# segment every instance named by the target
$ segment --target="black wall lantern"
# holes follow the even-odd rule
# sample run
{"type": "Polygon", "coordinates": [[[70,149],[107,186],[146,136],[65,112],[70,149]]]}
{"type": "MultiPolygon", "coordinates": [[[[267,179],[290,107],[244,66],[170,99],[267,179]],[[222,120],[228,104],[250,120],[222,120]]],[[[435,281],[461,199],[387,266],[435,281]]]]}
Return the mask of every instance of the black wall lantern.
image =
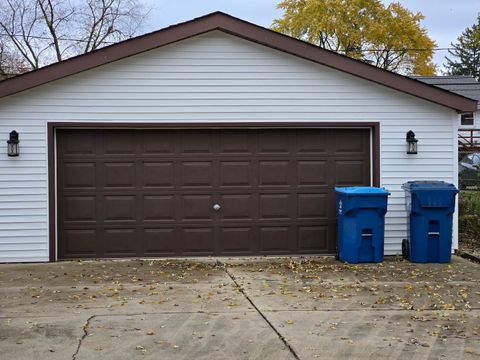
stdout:
{"type": "Polygon", "coordinates": [[[7,140],[7,152],[8,156],[18,156],[19,154],[19,137],[18,133],[14,130],[10,132],[9,136],[9,140],[7,140]]]}
{"type": "Polygon", "coordinates": [[[407,154],[417,154],[417,144],[418,140],[415,138],[415,134],[412,130],[408,131],[406,135],[407,149],[407,154]]]}

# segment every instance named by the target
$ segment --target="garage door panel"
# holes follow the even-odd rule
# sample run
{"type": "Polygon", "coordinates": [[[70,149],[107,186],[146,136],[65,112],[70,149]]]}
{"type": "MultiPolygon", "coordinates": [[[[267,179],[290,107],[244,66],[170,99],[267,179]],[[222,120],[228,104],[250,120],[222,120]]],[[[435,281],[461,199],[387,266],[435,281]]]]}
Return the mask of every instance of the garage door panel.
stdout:
{"type": "Polygon", "coordinates": [[[152,130],[150,131],[145,131],[141,132],[141,147],[142,155],[148,156],[157,155],[166,156],[175,154],[176,150],[175,145],[175,131],[169,130],[152,130]]]}
{"type": "Polygon", "coordinates": [[[190,195],[186,195],[182,196],[182,220],[206,220],[211,221],[213,212],[212,208],[214,203],[213,196],[209,194],[199,195],[190,195]]]}
{"type": "Polygon", "coordinates": [[[328,209],[328,194],[308,193],[302,193],[297,195],[298,211],[298,219],[326,219],[328,216],[327,208],[328,209]]]}
{"type": "Polygon", "coordinates": [[[360,154],[364,154],[369,152],[369,138],[362,136],[358,136],[358,130],[352,129],[346,129],[342,131],[336,131],[334,134],[334,154],[339,154],[352,153],[357,155],[360,154]]]}
{"type": "Polygon", "coordinates": [[[94,257],[98,254],[97,243],[98,245],[96,231],[97,230],[85,228],[87,229],[68,229],[62,232],[63,241],[64,247],[60,249],[63,251],[59,254],[61,258],[76,257],[94,257]]]}
{"type": "Polygon", "coordinates": [[[297,163],[297,182],[299,187],[318,186],[328,186],[329,178],[329,170],[328,161],[324,160],[316,161],[318,160],[298,160],[297,163]]]}
{"type": "Polygon", "coordinates": [[[103,153],[106,155],[112,155],[135,156],[137,149],[136,132],[133,130],[120,130],[116,131],[104,131],[103,136],[103,153]]]}
{"type": "Polygon", "coordinates": [[[220,138],[218,151],[219,155],[252,155],[255,151],[255,143],[256,137],[245,131],[232,130],[220,131],[220,138]]]}
{"type": "Polygon", "coordinates": [[[103,235],[105,248],[104,249],[104,255],[109,257],[114,256],[136,256],[136,244],[138,244],[137,239],[138,239],[137,232],[136,228],[112,228],[110,229],[104,229],[103,235]]]}
{"type": "Polygon", "coordinates": [[[291,193],[285,193],[281,194],[259,194],[260,206],[260,219],[287,219],[291,217],[290,213],[291,207],[291,193]]]}
{"type": "Polygon", "coordinates": [[[368,169],[364,160],[341,160],[335,162],[335,176],[336,186],[359,186],[365,184],[365,180],[369,175],[366,170],[368,169]]]}
{"type": "Polygon", "coordinates": [[[207,155],[213,155],[213,142],[214,132],[207,130],[185,130],[178,133],[180,140],[179,144],[180,146],[180,153],[188,155],[190,154],[207,155]]]}
{"type": "Polygon", "coordinates": [[[220,161],[219,170],[220,184],[218,185],[225,187],[248,187],[253,185],[251,176],[252,172],[253,165],[251,161],[220,161]]]}
{"type": "Polygon", "coordinates": [[[104,222],[127,222],[125,221],[132,222],[136,221],[136,211],[138,207],[136,203],[136,195],[105,195],[104,198],[104,222]]]}
{"type": "Polygon", "coordinates": [[[255,207],[253,194],[249,193],[250,194],[221,194],[219,203],[221,204],[221,209],[218,214],[219,218],[227,220],[234,219],[238,219],[251,220],[254,216],[254,209],[255,207]]]}
{"type": "Polygon", "coordinates": [[[292,243],[289,241],[290,235],[290,226],[261,226],[260,229],[260,249],[259,249],[261,253],[286,254],[291,252],[289,246],[292,243]]]}
{"type": "Polygon", "coordinates": [[[169,195],[143,195],[143,205],[141,208],[143,211],[143,220],[148,222],[149,221],[174,221],[176,217],[175,214],[176,205],[175,207],[176,200],[174,195],[169,195]]]}
{"type": "Polygon", "coordinates": [[[143,235],[145,255],[158,256],[172,256],[176,254],[176,246],[178,239],[178,235],[175,230],[175,228],[147,228],[143,230],[143,235]]]}
{"type": "Polygon", "coordinates": [[[258,174],[259,172],[259,186],[288,186],[291,184],[290,169],[290,162],[282,160],[260,160],[258,174]]]}
{"type": "Polygon", "coordinates": [[[335,185],[370,185],[369,129],[317,129],[225,129],[81,130],[69,129],[57,130],[58,208],[59,258],[94,257],[181,256],[318,253],[331,254],[335,252],[336,234],[335,185]],[[215,204],[221,205],[218,211],[212,209],[215,204]]]}
{"type": "Polygon", "coordinates": [[[118,187],[125,188],[136,188],[136,167],[134,162],[110,162],[108,163],[104,163],[103,171],[104,183],[104,188],[114,188],[118,187]]]}
{"type": "Polygon", "coordinates": [[[294,141],[289,130],[279,129],[274,129],[276,130],[262,131],[258,132],[258,154],[289,154],[292,150],[293,144],[294,146],[294,141]]]}
{"type": "Polygon", "coordinates": [[[336,193],[334,189],[334,188],[328,190],[327,195],[327,209],[328,219],[331,220],[336,220],[337,216],[336,201],[336,193]]]}
{"type": "Polygon", "coordinates": [[[90,157],[94,157],[98,154],[97,137],[95,133],[92,135],[92,130],[61,131],[60,129],[57,133],[61,132],[61,136],[58,136],[57,149],[59,158],[67,158],[90,157]]]}
{"type": "Polygon", "coordinates": [[[182,178],[181,186],[186,187],[206,187],[210,188],[213,187],[213,168],[212,170],[213,163],[209,161],[189,161],[187,162],[182,162],[180,166],[181,166],[181,174],[182,178]]]}
{"type": "Polygon", "coordinates": [[[207,228],[203,227],[201,228],[183,228],[181,232],[182,246],[182,252],[186,255],[190,254],[199,255],[214,255],[214,231],[213,227],[207,228]]]}
{"type": "Polygon", "coordinates": [[[75,196],[68,196],[63,199],[63,203],[62,210],[59,214],[62,219],[64,223],[81,222],[97,222],[97,213],[96,209],[97,203],[97,197],[93,195],[77,195],[75,196]]]}
{"type": "Polygon", "coordinates": [[[61,171],[63,172],[62,181],[59,186],[66,189],[84,189],[91,190],[96,188],[96,166],[95,162],[71,162],[67,163],[64,163],[61,171]]]}
{"type": "Polygon", "coordinates": [[[219,244],[221,253],[226,255],[231,254],[239,254],[237,253],[251,254],[253,246],[253,237],[254,229],[251,227],[232,227],[220,227],[219,232],[219,244]]]}
{"type": "Polygon", "coordinates": [[[174,186],[175,170],[174,162],[170,161],[161,161],[153,162],[150,161],[146,162],[142,162],[141,165],[142,168],[141,171],[143,182],[143,188],[159,188],[172,187],[174,186]]]}
{"type": "Polygon", "coordinates": [[[297,130],[297,153],[300,155],[309,154],[322,155],[326,155],[328,152],[329,145],[328,147],[329,133],[326,131],[320,132],[309,129],[303,130],[297,130]]]}
{"type": "Polygon", "coordinates": [[[328,251],[328,238],[329,240],[328,228],[327,226],[309,225],[310,226],[305,225],[301,226],[298,226],[298,239],[297,248],[299,252],[306,253],[324,253],[328,251]]]}

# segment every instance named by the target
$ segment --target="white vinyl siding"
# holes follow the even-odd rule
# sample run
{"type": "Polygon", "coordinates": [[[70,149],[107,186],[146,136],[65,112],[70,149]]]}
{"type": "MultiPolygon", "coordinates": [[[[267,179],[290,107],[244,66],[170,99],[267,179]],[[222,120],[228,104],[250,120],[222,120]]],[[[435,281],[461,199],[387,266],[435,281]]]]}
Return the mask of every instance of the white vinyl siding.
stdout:
{"type": "Polygon", "coordinates": [[[401,184],[408,180],[437,179],[455,183],[454,164],[456,160],[455,146],[452,145],[457,114],[452,110],[324,66],[320,65],[217,31],[209,33],[137,55],[44,85],[0,100],[0,139],[6,140],[9,132],[15,129],[20,135],[20,157],[8,158],[5,149],[0,155],[0,261],[48,261],[48,245],[47,122],[210,122],[309,122],[381,122],[381,182],[391,193],[386,221],[385,254],[399,254],[402,239],[406,237],[406,215],[401,184]],[[418,155],[406,155],[405,133],[413,129],[418,140],[418,155]]]}

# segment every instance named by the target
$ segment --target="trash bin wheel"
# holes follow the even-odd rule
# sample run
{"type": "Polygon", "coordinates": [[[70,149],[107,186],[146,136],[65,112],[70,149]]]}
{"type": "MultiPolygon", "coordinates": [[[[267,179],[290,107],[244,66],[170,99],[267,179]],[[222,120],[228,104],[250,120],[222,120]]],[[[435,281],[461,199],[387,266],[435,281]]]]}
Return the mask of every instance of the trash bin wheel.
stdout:
{"type": "Polygon", "coordinates": [[[402,255],[404,259],[409,260],[409,241],[407,239],[403,239],[402,242],[402,255]]]}
{"type": "Polygon", "coordinates": [[[339,252],[338,247],[335,252],[335,260],[339,260],[339,252]]]}

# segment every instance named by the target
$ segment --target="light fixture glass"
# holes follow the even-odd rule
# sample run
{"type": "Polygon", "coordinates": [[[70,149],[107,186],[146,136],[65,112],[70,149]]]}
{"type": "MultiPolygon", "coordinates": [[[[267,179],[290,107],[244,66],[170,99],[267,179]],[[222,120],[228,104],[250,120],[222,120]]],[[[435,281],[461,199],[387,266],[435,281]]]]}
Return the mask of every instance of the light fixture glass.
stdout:
{"type": "Polygon", "coordinates": [[[417,145],[418,141],[415,137],[415,133],[411,130],[409,131],[408,131],[406,135],[407,149],[407,154],[417,154],[417,145]]]}
{"type": "Polygon", "coordinates": [[[19,137],[18,133],[14,130],[10,132],[9,136],[9,140],[7,140],[7,154],[12,157],[19,156],[19,137]]]}

